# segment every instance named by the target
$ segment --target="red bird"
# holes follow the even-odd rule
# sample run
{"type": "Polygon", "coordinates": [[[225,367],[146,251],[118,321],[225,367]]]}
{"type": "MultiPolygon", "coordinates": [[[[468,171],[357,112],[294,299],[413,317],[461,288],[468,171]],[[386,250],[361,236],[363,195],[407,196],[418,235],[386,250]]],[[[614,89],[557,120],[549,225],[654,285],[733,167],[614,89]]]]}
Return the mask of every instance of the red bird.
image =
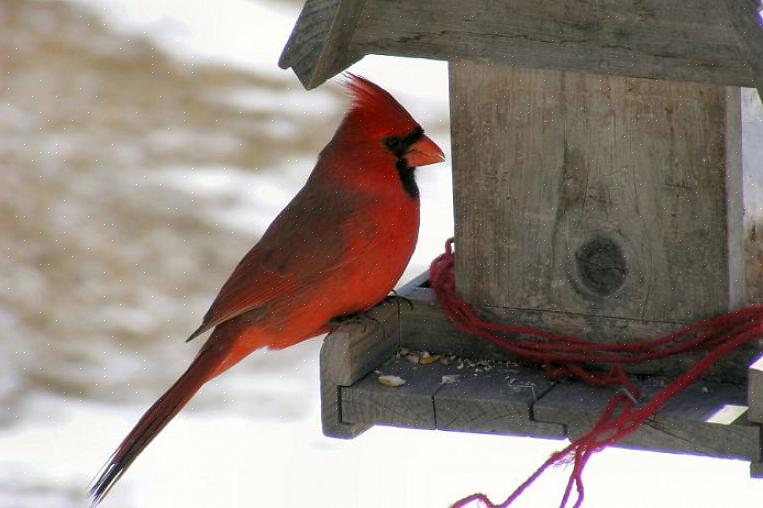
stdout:
{"type": "Polygon", "coordinates": [[[384,298],[400,278],[415,248],[419,227],[419,191],[414,178],[414,168],[443,161],[443,153],[404,108],[386,91],[362,77],[350,75],[346,86],[352,98],[352,105],[332,139],[322,151],[306,184],[271,224],[259,242],[244,256],[222,288],[190,340],[213,328],[212,333],[184,374],[151,407],[113,453],[90,489],[92,507],[99,503],[140,453],[205,383],[259,348],[282,349],[328,331],[333,319],[367,311],[384,298]]]}

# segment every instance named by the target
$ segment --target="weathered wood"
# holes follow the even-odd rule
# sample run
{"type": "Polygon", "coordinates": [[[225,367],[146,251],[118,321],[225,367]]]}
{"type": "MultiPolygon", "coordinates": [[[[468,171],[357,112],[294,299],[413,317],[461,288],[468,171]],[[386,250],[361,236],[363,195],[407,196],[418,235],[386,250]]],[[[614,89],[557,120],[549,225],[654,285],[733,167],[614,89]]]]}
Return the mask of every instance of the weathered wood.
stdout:
{"type": "Polygon", "coordinates": [[[484,365],[467,365],[456,363],[445,365],[436,362],[429,365],[414,364],[404,357],[387,361],[352,387],[341,387],[342,417],[346,423],[388,425],[417,428],[549,437],[564,437],[564,425],[533,421],[530,408],[537,398],[550,388],[551,383],[535,370],[522,367],[490,363],[488,368],[484,365]],[[407,383],[394,388],[381,385],[377,380],[380,374],[401,376],[407,383]],[[443,376],[458,376],[454,383],[443,382],[443,376]]]}
{"type": "MultiPolygon", "coordinates": [[[[442,312],[430,287],[409,288],[400,294],[409,299],[413,307],[404,304],[400,306],[400,336],[401,346],[438,353],[447,353],[466,357],[500,359],[512,358],[508,354],[492,344],[461,333],[455,329],[442,312]]],[[[605,343],[641,340],[674,332],[685,324],[592,316],[561,312],[513,309],[485,306],[475,306],[479,313],[488,319],[520,326],[533,326],[562,333],[577,334],[584,330],[584,335],[587,339],[605,343]]],[[[758,354],[759,346],[752,344],[720,360],[708,370],[707,378],[711,380],[745,384],[747,379],[749,365],[758,354]]],[[[676,376],[688,370],[701,356],[701,352],[626,366],[626,371],[637,374],[676,376]]]]}
{"type": "Polygon", "coordinates": [[[331,332],[324,340],[320,355],[321,410],[323,431],[325,435],[338,438],[352,438],[366,430],[370,425],[346,423],[343,419],[340,398],[340,387],[352,385],[377,366],[397,349],[399,343],[398,306],[392,303],[384,303],[374,308],[368,315],[376,321],[354,322],[344,323],[331,332]]]}
{"type": "Polygon", "coordinates": [[[433,291],[428,288],[418,287],[405,290],[399,293],[411,302],[411,306],[403,304],[400,308],[400,329],[401,345],[416,350],[451,354],[463,357],[498,359],[505,359],[509,356],[493,345],[481,340],[463,334],[456,330],[444,315],[441,309],[434,299],[433,291]]]}
{"type": "MultiPolygon", "coordinates": [[[[655,323],[655,330],[640,337],[657,335],[662,325],[683,324],[722,313],[741,305],[745,298],[745,275],[739,125],[739,90],[713,86],[529,69],[462,61],[451,63],[451,91],[457,255],[456,274],[458,291],[468,302],[528,312],[562,312],[575,317],[579,327],[573,333],[623,339],[622,327],[606,330],[599,318],[614,318],[655,323]]],[[[748,364],[749,356],[736,365],[741,374],[748,364]]]]}
{"type": "Polygon", "coordinates": [[[740,165],[725,167],[729,150],[738,152],[736,116],[725,112],[738,107],[738,97],[727,99],[724,87],[529,69],[461,61],[451,64],[451,91],[457,255],[457,288],[469,302],[513,308],[562,311],[591,315],[672,322],[696,320],[723,312],[742,300],[743,285],[730,282],[745,280],[743,267],[729,262],[729,247],[743,251],[740,165]],[[726,200],[740,200],[731,208],[726,200]]]}
{"type": "Polygon", "coordinates": [[[363,56],[351,49],[350,43],[360,14],[366,0],[343,1],[339,0],[307,0],[279,60],[279,66],[285,69],[291,66],[306,89],[311,89],[348,67],[363,56]]]}
{"type": "Polygon", "coordinates": [[[381,385],[378,381],[379,373],[373,372],[351,387],[342,388],[342,418],[347,422],[371,423],[436,430],[434,395],[442,383],[442,376],[456,373],[456,367],[437,364],[421,366],[402,359],[378,367],[378,371],[385,375],[397,375],[405,380],[406,384],[394,388],[381,385]]]}
{"type": "Polygon", "coordinates": [[[758,0],[726,0],[725,2],[729,18],[737,34],[741,52],[752,72],[754,82],[762,101],[763,99],[763,7],[758,0]]]}
{"type": "Polygon", "coordinates": [[[754,422],[763,423],[763,356],[760,356],[754,363],[750,365],[748,380],[748,396],[747,403],[749,407],[749,411],[748,418],[754,422]]]}
{"type": "MultiPolygon", "coordinates": [[[[574,440],[587,432],[598,419],[615,389],[590,387],[579,382],[567,380],[553,384],[544,379],[540,371],[510,363],[469,363],[456,361],[444,366],[437,362],[430,365],[415,364],[390,354],[387,361],[381,360],[375,370],[350,386],[340,386],[342,426],[348,429],[364,429],[375,424],[427,429],[494,433],[540,437],[568,437],[574,440]],[[380,374],[398,375],[406,381],[405,385],[391,389],[378,383],[380,374]],[[459,375],[456,383],[444,383],[443,376],[459,375]]],[[[751,460],[751,474],[755,475],[761,461],[761,425],[749,421],[745,386],[701,381],[693,385],[670,401],[640,429],[619,444],[626,447],[751,460]]],[[[660,376],[636,380],[645,401],[670,381],[660,376]]],[[[353,433],[345,432],[343,437],[352,437],[353,433]]]]}
{"type": "Polygon", "coordinates": [[[434,398],[437,429],[442,430],[561,438],[565,436],[565,429],[562,424],[546,423],[533,420],[531,407],[552,385],[538,370],[525,367],[507,367],[500,364],[486,372],[475,372],[475,368],[465,368],[458,382],[442,386],[436,393],[434,398]]]}
{"type": "Polygon", "coordinates": [[[722,4],[714,0],[686,0],[678,2],[659,0],[515,0],[500,2],[488,0],[455,1],[431,0],[368,0],[352,40],[352,51],[364,54],[382,54],[443,59],[470,58],[540,68],[584,71],[625,76],[705,82],[732,85],[753,86],[752,74],[741,53],[735,32],[728,19],[722,4]]]}
{"type": "MultiPolygon", "coordinates": [[[[599,388],[568,380],[554,384],[545,379],[539,370],[509,361],[472,361],[459,359],[422,365],[394,353],[401,344],[410,344],[437,352],[446,344],[450,353],[459,347],[466,351],[501,354],[484,349],[482,342],[455,333],[439,312],[424,278],[420,276],[400,291],[414,306],[388,301],[371,312],[379,324],[346,323],[326,339],[321,354],[322,403],[325,434],[336,437],[352,437],[376,424],[416,428],[575,439],[585,434],[595,424],[615,389],[599,388]],[[426,331],[437,336],[447,335],[446,341],[424,340],[425,331],[419,329],[420,338],[412,340],[404,335],[417,328],[408,328],[412,316],[426,314],[432,326],[426,331]],[[377,378],[383,374],[400,376],[407,382],[403,386],[392,388],[381,385],[377,378]],[[442,376],[458,376],[454,384],[442,376]]],[[[751,460],[750,473],[754,478],[762,474],[763,433],[760,424],[753,421],[761,396],[754,387],[763,387],[763,355],[757,364],[751,366],[749,395],[743,384],[717,383],[705,380],[699,381],[672,399],[636,432],[621,442],[618,446],[751,460]]],[[[635,378],[644,402],[667,385],[670,379],[652,376],[635,378]]]]}
{"type": "MultiPolygon", "coordinates": [[[[761,427],[747,420],[746,396],[744,386],[718,383],[698,382],[673,398],[651,419],[638,430],[623,440],[618,446],[734,458],[741,458],[757,462],[761,460],[761,427]]],[[[615,390],[610,388],[599,388],[572,381],[565,381],[552,388],[533,407],[536,420],[565,424],[570,439],[576,439],[589,431],[598,419],[615,390]]],[[[649,378],[637,384],[645,400],[662,388],[668,381],[663,378],[649,378]]]]}
{"type": "Polygon", "coordinates": [[[760,54],[760,43],[745,15],[755,0],[739,0],[751,4],[737,7],[731,20],[739,24],[736,31],[722,3],[711,0],[685,0],[681,2],[666,2],[662,0],[515,0],[503,2],[476,0],[465,2],[434,0],[307,0],[279,63],[282,68],[292,67],[306,88],[313,88],[367,54],[382,54],[440,59],[471,58],[538,68],[585,71],[624,76],[693,81],[753,87],[756,80],[748,63],[755,67],[754,56],[760,54]]]}

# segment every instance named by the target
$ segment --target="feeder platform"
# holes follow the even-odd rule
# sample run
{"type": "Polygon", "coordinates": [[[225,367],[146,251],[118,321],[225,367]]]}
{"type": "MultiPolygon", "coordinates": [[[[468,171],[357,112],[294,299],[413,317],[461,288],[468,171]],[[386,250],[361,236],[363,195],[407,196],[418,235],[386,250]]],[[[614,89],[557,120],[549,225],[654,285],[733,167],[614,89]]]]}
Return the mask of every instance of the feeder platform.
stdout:
{"type": "MultiPolygon", "coordinates": [[[[409,428],[471,432],[574,440],[587,432],[598,419],[616,389],[595,387],[573,380],[549,382],[536,367],[517,364],[491,345],[457,332],[440,311],[425,276],[421,275],[399,291],[402,300],[385,302],[370,311],[368,321],[342,324],[326,338],[321,353],[322,418],[324,434],[332,437],[351,439],[376,424],[409,428]],[[398,375],[406,383],[396,387],[385,386],[377,380],[381,375],[398,375]],[[420,360],[423,351],[430,355],[424,363],[420,360]]],[[[752,477],[763,477],[763,356],[749,366],[749,384],[718,380],[700,380],[672,399],[637,431],[616,445],[629,448],[693,454],[750,461],[752,477]]],[[[645,401],[670,381],[666,376],[642,374],[633,377],[645,401]]]]}

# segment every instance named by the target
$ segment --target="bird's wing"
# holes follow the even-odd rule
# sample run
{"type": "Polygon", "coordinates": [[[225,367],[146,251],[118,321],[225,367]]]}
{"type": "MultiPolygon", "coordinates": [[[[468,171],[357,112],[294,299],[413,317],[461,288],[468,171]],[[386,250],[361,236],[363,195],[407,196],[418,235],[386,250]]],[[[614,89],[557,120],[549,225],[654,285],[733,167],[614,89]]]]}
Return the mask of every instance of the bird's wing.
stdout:
{"type": "Polygon", "coordinates": [[[305,187],[277,217],[257,244],[244,256],[223,286],[204,318],[201,326],[190,336],[189,340],[222,323],[269,302],[286,297],[350,263],[362,256],[369,242],[370,231],[359,230],[358,226],[371,228],[357,219],[358,199],[313,185],[305,187]]]}

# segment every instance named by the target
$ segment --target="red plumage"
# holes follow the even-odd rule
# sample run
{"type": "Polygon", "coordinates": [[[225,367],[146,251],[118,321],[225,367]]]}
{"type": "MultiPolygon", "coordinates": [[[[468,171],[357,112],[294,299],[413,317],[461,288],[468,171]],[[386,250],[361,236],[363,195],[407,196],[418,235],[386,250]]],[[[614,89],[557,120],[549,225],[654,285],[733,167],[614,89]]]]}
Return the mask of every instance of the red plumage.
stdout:
{"type": "Polygon", "coordinates": [[[352,105],[332,139],[322,151],[306,184],[272,223],[261,239],[241,260],[221,289],[199,327],[189,340],[213,328],[212,333],[184,374],[145,414],[115,451],[90,490],[93,506],[100,502],[137,456],[204,384],[259,348],[281,349],[328,331],[330,321],[339,317],[366,311],[385,297],[399,279],[415,248],[419,226],[419,200],[414,178],[414,167],[440,162],[443,154],[410,115],[388,92],[362,77],[348,75],[346,86],[352,98],[352,105]]]}

